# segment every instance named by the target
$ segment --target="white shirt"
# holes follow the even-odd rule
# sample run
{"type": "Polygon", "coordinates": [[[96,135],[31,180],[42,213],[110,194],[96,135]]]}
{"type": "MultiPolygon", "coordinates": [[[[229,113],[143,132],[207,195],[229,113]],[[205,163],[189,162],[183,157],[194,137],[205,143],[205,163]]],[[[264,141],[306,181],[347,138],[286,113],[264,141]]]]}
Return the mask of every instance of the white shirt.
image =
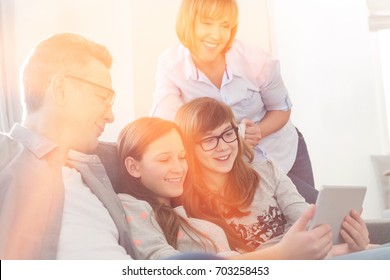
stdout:
{"type": "MultiPolygon", "coordinates": [[[[279,61],[273,59],[265,52],[259,48],[247,46],[235,39],[232,47],[226,54],[226,68],[221,87],[217,88],[194,64],[189,50],[180,44],[168,49],[160,56],[157,68],[156,79],[156,89],[154,95],[154,105],[150,115],[173,120],[176,112],[181,105],[195,98],[207,96],[222,101],[231,107],[236,117],[238,123],[244,118],[252,119],[256,124],[263,118],[268,110],[289,110],[292,106],[286,89],[280,75],[279,61]]],[[[273,160],[286,173],[290,170],[296,158],[298,143],[298,136],[294,126],[289,120],[286,125],[278,131],[263,138],[255,148],[255,161],[273,160]]]]}
{"type": "Polygon", "coordinates": [[[63,176],[65,192],[64,209],[57,256],[58,259],[70,259],[74,260],[81,259],[130,259],[125,250],[118,242],[119,236],[117,228],[108,211],[94,193],[87,187],[83,181],[80,173],[75,169],[63,166],[63,176]]]}

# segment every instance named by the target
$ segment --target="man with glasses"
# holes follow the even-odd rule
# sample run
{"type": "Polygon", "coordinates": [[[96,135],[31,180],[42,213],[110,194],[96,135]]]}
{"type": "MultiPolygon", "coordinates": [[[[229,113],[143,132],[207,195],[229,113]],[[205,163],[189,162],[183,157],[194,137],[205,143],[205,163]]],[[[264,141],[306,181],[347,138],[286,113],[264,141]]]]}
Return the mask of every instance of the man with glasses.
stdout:
{"type": "Polygon", "coordinates": [[[0,134],[0,239],[0,259],[124,259],[137,258],[138,254],[128,230],[122,206],[111,185],[104,168],[97,156],[87,154],[94,151],[98,144],[98,138],[104,130],[105,125],[114,121],[112,106],[115,95],[111,85],[110,69],[112,61],[109,51],[104,47],[76,34],[63,33],[53,36],[38,44],[32,52],[25,64],[22,77],[26,115],[23,124],[15,124],[9,134],[0,134]]]}

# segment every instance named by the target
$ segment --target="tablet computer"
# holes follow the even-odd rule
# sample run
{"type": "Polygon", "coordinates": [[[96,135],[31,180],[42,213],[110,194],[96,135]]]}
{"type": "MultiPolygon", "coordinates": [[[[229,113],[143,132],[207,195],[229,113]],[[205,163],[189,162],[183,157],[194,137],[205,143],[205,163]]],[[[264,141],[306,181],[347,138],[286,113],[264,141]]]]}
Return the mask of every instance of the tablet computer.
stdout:
{"type": "Polygon", "coordinates": [[[333,244],[343,243],[344,241],[340,235],[341,226],[345,216],[349,214],[351,210],[361,211],[362,206],[367,187],[361,186],[323,186],[318,195],[316,203],[316,212],[309,224],[309,230],[321,224],[328,224],[331,226],[333,238],[333,244]]]}

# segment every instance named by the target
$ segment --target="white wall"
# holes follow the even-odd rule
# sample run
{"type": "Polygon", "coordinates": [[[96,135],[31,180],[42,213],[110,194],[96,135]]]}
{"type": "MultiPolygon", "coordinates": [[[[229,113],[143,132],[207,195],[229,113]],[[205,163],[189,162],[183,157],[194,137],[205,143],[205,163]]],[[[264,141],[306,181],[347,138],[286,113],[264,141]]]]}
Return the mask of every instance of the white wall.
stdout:
{"type": "Polygon", "coordinates": [[[382,191],[376,179],[370,155],[385,153],[388,148],[386,118],[376,35],[368,32],[368,11],[364,0],[328,0],[324,1],[314,0],[301,0],[291,1],[273,0],[272,2],[274,46],[274,54],[280,59],[284,79],[294,104],[292,118],[297,127],[301,129],[307,142],[312,161],[317,188],[324,184],[366,185],[368,189],[364,206],[364,217],[371,218],[380,217],[383,208],[382,191]]]}

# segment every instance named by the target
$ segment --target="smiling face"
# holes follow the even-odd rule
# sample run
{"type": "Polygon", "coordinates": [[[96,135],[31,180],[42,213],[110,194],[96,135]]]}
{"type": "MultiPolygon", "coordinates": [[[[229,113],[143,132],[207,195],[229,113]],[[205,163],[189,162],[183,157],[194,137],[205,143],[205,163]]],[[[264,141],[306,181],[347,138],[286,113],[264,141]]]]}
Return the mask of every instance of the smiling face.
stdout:
{"type": "Polygon", "coordinates": [[[189,49],[194,59],[202,60],[208,58],[202,56],[206,53],[201,45],[203,39],[205,48],[209,50],[215,49],[217,43],[218,47],[215,52],[222,56],[231,47],[237,31],[238,25],[238,8],[236,0],[183,0],[179,10],[176,22],[176,33],[180,41],[185,47],[189,49]],[[219,48],[223,44],[225,48],[219,48]],[[229,39],[225,40],[227,36],[229,39]]]}
{"type": "MultiPolygon", "coordinates": [[[[204,175],[209,178],[213,177],[226,178],[226,176],[232,169],[235,161],[238,154],[238,141],[236,140],[229,143],[226,143],[223,139],[219,139],[218,144],[215,149],[208,151],[204,151],[199,143],[195,147],[195,156],[197,160],[204,175]]],[[[200,139],[206,139],[210,137],[215,137],[220,135],[227,131],[231,132],[232,126],[230,122],[228,122],[207,133],[200,139]]]]}
{"type": "Polygon", "coordinates": [[[65,76],[64,81],[65,85],[65,89],[68,93],[69,97],[67,119],[71,148],[83,152],[89,152],[94,150],[97,146],[98,142],[98,138],[103,132],[107,123],[113,122],[114,118],[110,104],[107,104],[107,98],[111,92],[111,77],[108,69],[100,62],[96,60],[92,60],[86,67],[84,74],[77,74],[78,79],[65,76]]]}
{"type": "Polygon", "coordinates": [[[230,38],[232,29],[231,26],[230,19],[227,15],[219,19],[211,19],[213,18],[202,19],[198,17],[195,21],[194,32],[194,42],[193,55],[195,56],[195,60],[199,60],[205,63],[211,63],[216,61],[224,57],[224,53],[223,52],[230,38]]]}
{"type": "Polygon", "coordinates": [[[148,145],[148,146],[142,156],[142,159],[137,161],[130,157],[127,158],[125,163],[128,171],[134,177],[139,178],[144,187],[152,191],[161,202],[170,205],[170,199],[181,195],[183,191],[183,184],[188,168],[186,158],[186,154],[180,135],[176,130],[172,129],[169,133],[165,134],[148,145]]]}

